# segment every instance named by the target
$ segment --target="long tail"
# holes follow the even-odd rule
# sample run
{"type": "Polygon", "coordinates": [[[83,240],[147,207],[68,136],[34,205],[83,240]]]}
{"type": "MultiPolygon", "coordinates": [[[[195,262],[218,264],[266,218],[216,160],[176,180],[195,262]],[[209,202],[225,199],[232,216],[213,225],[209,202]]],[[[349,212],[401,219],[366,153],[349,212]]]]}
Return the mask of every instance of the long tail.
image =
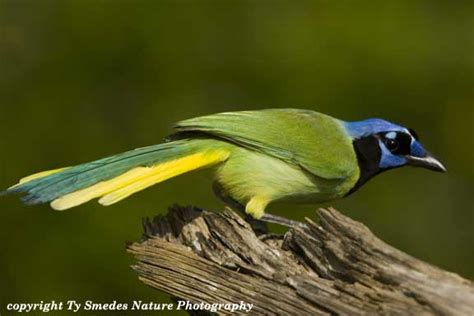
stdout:
{"type": "Polygon", "coordinates": [[[135,193],[165,180],[190,171],[214,165],[227,159],[230,152],[228,146],[224,143],[213,140],[199,139],[191,139],[187,140],[180,140],[142,148],[72,167],[46,171],[21,179],[19,183],[9,188],[5,193],[22,193],[26,195],[21,199],[28,204],[35,204],[51,202],[51,207],[56,210],[63,210],[71,208],[96,198],[100,198],[99,202],[103,205],[111,205],[135,193]]]}

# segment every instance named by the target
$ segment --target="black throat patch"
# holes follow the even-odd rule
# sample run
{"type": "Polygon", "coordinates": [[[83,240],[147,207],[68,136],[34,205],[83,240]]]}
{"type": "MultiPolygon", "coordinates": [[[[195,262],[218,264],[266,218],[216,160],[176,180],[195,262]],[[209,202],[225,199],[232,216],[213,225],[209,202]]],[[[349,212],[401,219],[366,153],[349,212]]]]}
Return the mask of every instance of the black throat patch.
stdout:
{"type": "Polygon", "coordinates": [[[378,139],[373,136],[369,136],[363,138],[357,139],[353,141],[353,145],[357,156],[358,163],[360,170],[360,175],[358,180],[354,187],[352,188],[346,196],[351,194],[361,187],[365,183],[370,179],[376,175],[383,171],[379,166],[380,161],[381,157],[381,150],[379,146],[378,139]]]}

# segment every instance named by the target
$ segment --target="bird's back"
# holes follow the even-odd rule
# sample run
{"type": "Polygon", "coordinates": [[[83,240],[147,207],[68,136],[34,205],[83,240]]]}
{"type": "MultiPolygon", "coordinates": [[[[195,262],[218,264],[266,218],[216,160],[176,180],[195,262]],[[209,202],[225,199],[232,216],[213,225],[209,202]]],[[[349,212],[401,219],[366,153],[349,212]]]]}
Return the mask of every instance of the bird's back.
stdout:
{"type": "Polygon", "coordinates": [[[288,163],[296,165],[318,177],[326,179],[344,179],[353,175],[357,168],[357,160],[351,140],[340,121],[329,116],[312,111],[293,109],[271,109],[267,110],[231,112],[222,113],[190,119],[176,124],[177,133],[197,132],[215,136],[249,149],[284,160],[288,163]]]}

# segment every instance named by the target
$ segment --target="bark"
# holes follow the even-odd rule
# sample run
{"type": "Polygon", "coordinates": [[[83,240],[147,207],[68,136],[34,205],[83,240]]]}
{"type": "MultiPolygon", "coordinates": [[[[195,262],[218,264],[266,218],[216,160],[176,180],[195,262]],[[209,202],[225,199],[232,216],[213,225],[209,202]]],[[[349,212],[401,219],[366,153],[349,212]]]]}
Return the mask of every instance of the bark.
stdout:
{"type": "Polygon", "coordinates": [[[366,226],[347,217],[332,208],[317,210],[319,224],[307,218],[305,223],[292,228],[284,235],[256,235],[248,223],[228,208],[221,213],[205,212],[192,207],[171,207],[166,216],[160,216],[151,221],[144,221],[145,235],[143,240],[129,245],[127,250],[136,257],[137,262],[133,267],[138,273],[139,279],[148,285],[176,297],[198,303],[234,303],[242,301],[255,304],[250,314],[312,315],[375,315],[474,315],[474,283],[453,273],[447,272],[404,253],[385,243],[375,236],[366,226]]]}

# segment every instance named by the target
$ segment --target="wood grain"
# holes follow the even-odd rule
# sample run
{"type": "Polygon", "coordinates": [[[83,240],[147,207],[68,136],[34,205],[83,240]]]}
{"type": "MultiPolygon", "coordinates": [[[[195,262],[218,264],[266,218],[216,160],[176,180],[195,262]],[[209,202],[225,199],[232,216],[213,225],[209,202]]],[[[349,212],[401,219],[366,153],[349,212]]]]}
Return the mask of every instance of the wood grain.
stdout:
{"type": "Polygon", "coordinates": [[[133,267],[138,273],[139,279],[148,285],[176,297],[198,303],[233,303],[241,301],[255,304],[250,314],[309,315],[474,315],[474,283],[453,273],[448,272],[414,258],[381,241],[366,226],[347,217],[332,208],[318,210],[319,225],[307,218],[304,224],[292,228],[284,235],[256,235],[248,223],[228,208],[220,213],[202,211],[193,207],[173,206],[166,215],[144,222],[145,233],[143,240],[129,245],[127,250],[134,255],[137,261],[133,267]]]}

